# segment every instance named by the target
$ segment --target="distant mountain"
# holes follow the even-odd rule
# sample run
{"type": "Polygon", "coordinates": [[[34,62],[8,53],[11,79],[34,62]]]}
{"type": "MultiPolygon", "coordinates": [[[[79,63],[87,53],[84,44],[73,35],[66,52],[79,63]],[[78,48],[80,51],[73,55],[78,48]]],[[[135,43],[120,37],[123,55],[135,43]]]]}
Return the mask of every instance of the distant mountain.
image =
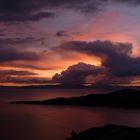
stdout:
{"type": "Polygon", "coordinates": [[[81,89],[94,88],[94,86],[89,86],[79,85],[75,85],[61,84],[56,85],[58,84],[54,85],[36,85],[22,86],[0,86],[0,89],[81,89]]]}
{"type": "Polygon", "coordinates": [[[66,139],[67,140],[139,140],[140,138],[140,128],[133,128],[124,126],[114,125],[109,124],[107,125],[106,125],[102,127],[96,127],[80,132],[81,133],[72,132],[72,136],[66,139]]]}
{"type": "Polygon", "coordinates": [[[64,105],[81,106],[92,106],[109,107],[127,108],[140,108],[140,91],[129,89],[124,89],[126,90],[122,90],[114,92],[113,92],[106,94],[92,94],[84,96],[77,97],[65,98],[62,97],[53,99],[46,100],[40,101],[21,101],[11,102],[14,103],[31,104],[51,105],[64,105]]]}
{"type": "MultiPolygon", "coordinates": [[[[109,91],[113,91],[125,89],[127,87],[119,86],[111,86],[107,85],[109,86],[91,85],[85,86],[87,85],[71,84],[57,84],[55,85],[30,85],[26,86],[28,85],[24,86],[0,86],[0,91],[5,92],[8,90],[8,91],[10,90],[21,89],[19,90],[26,89],[28,90],[29,89],[33,90],[31,89],[35,90],[33,89],[41,89],[45,90],[50,89],[67,89],[65,90],[72,89],[91,89],[95,90],[99,92],[100,91],[106,92],[109,91]]],[[[131,86],[127,88],[132,89],[140,90],[140,86],[138,87],[131,87],[131,86]]]]}

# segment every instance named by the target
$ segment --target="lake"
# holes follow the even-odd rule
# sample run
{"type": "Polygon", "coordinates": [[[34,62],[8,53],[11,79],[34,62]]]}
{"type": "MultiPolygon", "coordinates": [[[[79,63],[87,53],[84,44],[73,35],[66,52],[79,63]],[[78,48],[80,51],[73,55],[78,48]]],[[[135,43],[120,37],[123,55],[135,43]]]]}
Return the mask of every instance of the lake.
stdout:
{"type": "Polygon", "coordinates": [[[78,132],[95,126],[101,126],[108,123],[125,125],[129,126],[140,127],[140,110],[127,110],[121,109],[89,107],[59,106],[53,106],[29,105],[9,104],[9,101],[20,100],[33,100],[40,99],[38,100],[48,99],[61,96],[66,97],[78,96],[90,94],[97,92],[94,90],[84,90],[86,89],[78,90],[79,89],[70,90],[54,89],[56,90],[48,89],[13,89],[9,90],[0,90],[0,139],[5,140],[65,140],[65,138],[71,134],[72,130],[74,130],[78,132]]]}

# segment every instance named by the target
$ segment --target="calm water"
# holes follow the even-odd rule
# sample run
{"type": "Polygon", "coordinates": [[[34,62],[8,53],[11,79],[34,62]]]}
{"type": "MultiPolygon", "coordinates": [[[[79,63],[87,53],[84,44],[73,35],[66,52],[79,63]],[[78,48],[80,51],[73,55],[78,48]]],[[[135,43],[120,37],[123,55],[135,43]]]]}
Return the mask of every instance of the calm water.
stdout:
{"type": "Polygon", "coordinates": [[[10,104],[7,102],[14,100],[24,100],[47,99],[62,96],[67,97],[83,95],[93,93],[96,91],[88,90],[30,90],[24,90],[19,89],[17,90],[11,90],[0,91],[0,139],[5,140],[65,140],[66,137],[69,136],[72,130],[76,130],[78,132],[88,128],[96,126],[100,126],[108,123],[119,124],[130,126],[135,126],[140,127],[140,110],[129,110],[105,108],[83,107],[73,107],[69,106],[61,107],[51,106],[29,105],[22,105],[10,104]]]}

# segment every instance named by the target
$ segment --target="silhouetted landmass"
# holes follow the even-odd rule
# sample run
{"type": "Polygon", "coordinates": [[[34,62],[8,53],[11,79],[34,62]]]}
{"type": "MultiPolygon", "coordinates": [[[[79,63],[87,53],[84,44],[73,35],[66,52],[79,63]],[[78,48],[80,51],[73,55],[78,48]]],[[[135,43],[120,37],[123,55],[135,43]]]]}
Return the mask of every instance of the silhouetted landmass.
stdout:
{"type": "Polygon", "coordinates": [[[79,85],[75,85],[61,84],[57,84],[55,85],[36,85],[22,86],[0,86],[0,89],[16,89],[14,88],[19,89],[81,89],[94,88],[93,86],[89,86],[79,85]]]}
{"type": "Polygon", "coordinates": [[[140,128],[133,128],[124,126],[114,125],[108,124],[110,125],[106,125],[102,127],[97,127],[86,130],[79,133],[73,132],[72,131],[72,136],[66,139],[67,140],[140,140],[140,128]]]}
{"type": "Polygon", "coordinates": [[[124,90],[118,91],[107,94],[92,94],[84,96],[77,97],[65,98],[62,97],[53,99],[46,100],[40,101],[18,101],[12,102],[10,103],[27,104],[32,104],[49,105],[65,105],[82,106],[93,106],[106,107],[110,107],[127,108],[140,108],[140,91],[130,89],[126,89],[124,90]]]}
{"type": "MultiPolygon", "coordinates": [[[[102,89],[104,91],[112,91],[124,89],[126,87],[120,86],[101,86],[97,85],[99,86],[91,85],[90,86],[75,84],[59,84],[53,85],[49,84],[51,85],[36,85],[20,86],[0,86],[0,90],[3,89],[1,90],[5,89],[3,90],[8,89],[96,89],[100,90],[102,89]]],[[[140,90],[140,87],[132,87],[130,86],[127,88],[131,89],[135,89],[140,90]]]]}

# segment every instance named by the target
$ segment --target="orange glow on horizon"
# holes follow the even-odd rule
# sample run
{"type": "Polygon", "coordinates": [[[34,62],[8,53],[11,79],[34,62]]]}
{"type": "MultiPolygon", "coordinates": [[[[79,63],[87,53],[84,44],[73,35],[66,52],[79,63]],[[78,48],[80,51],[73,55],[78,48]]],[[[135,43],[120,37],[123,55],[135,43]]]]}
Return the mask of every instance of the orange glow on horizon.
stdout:
{"type": "MultiPolygon", "coordinates": [[[[68,56],[64,56],[64,60],[63,58],[54,60],[54,62],[52,61],[49,62],[49,60],[47,63],[50,67],[50,69],[45,68],[46,62],[45,60],[41,62],[35,62],[34,65],[39,65],[40,67],[44,67],[44,70],[41,70],[29,68],[20,68],[19,66],[19,68],[12,66],[14,67],[10,66],[9,67],[7,66],[1,66],[0,69],[3,70],[8,70],[23,71],[27,71],[32,72],[37,74],[35,75],[29,75],[29,77],[35,77],[33,76],[40,78],[46,78],[51,79],[56,73],[60,73],[65,70],[70,66],[76,64],[80,62],[85,62],[83,63],[91,64],[96,66],[100,66],[101,64],[101,59],[97,57],[85,55],[85,54],[76,53],[74,57],[69,56],[71,57],[69,58],[68,56]],[[59,67],[56,65],[59,64],[59,67]]],[[[13,83],[8,83],[5,85],[13,85],[13,83]]],[[[17,84],[16,84],[14,85],[19,85],[17,84]]],[[[22,63],[21,61],[20,63],[22,63]]],[[[2,83],[1,85],[3,85],[2,83]]]]}

